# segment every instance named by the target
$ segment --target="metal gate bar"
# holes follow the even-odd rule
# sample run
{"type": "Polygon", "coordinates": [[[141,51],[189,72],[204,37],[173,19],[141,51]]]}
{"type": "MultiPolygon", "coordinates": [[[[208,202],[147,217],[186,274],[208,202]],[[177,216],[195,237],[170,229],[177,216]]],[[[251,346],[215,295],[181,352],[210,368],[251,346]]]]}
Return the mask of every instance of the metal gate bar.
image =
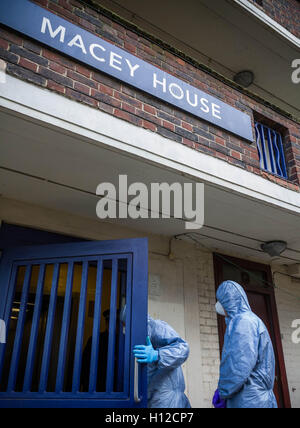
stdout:
{"type": "MultiPolygon", "coordinates": [[[[12,298],[15,291],[15,290],[18,268],[16,265],[13,265],[11,279],[9,282],[10,286],[7,301],[10,302],[12,301],[12,298]]],[[[4,364],[5,360],[5,356],[6,344],[3,344],[0,348],[0,386],[2,377],[4,364]]],[[[6,329],[8,335],[10,323],[11,303],[6,305],[6,306],[3,318],[6,324],[6,329]]],[[[1,271],[0,273],[0,279],[1,277],[1,271]]]]}
{"type": "Polygon", "coordinates": [[[70,262],[68,265],[68,271],[66,288],[65,295],[63,315],[61,335],[60,342],[59,354],[57,370],[56,383],[56,387],[55,389],[56,393],[61,393],[63,388],[64,382],[64,377],[66,354],[67,346],[67,342],[69,327],[71,307],[72,297],[73,276],[74,270],[74,262],[70,262]]]}
{"type": "Polygon", "coordinates": [[[47,321],[47,325],[46,329],[44,346],[42,362],[40,377],[39,390],[40,393],[44,393],[47,388],[51,351],[55,314],[57,294],[59,275],[60,266],[57,262],[54,266],[53,276],[51,290],[47,321]]]}
{"type": "MultiPolygon", "coordinates": [[[[132,290],[131,286],[132,282],[132,255],[127,260],[127,271],[126,294],[126,314],[125,337],[125,342],[124,349],[125,355],[131,355],[131,342],[130,338],[131,324],[131,312],[132,290]]],[[[124,384],[123,389],[125,393],[129,393],[130,389],[130,382],[129,377],[125,374],[130,372],[130,358],[124,358],[124,384]]]]}
{"type": "Polygon", "coordinates": [[[22,343],[22,337],[25,323],[26,313],[26,306],[27,306],[30,283],[32,269],[32,265],[27,265],[26,270],[23,286],[20,308],[16,332],[12,357],[10,366],[10,370],[7,389],[7,392],[12,392],[15,388],[16,381],[19,363],[21,347],[22,343]]]}
{"type": "MultiPolygon", "coordinates": [[[[123,386],[124,379],[123,381],[124,375],[124,344],[123,327],[123,323],[121,319],[119,319],[117,327],[118,331],[118,342],[117,347],[118,351],[117,370],[116,377],[117,375],[117,391],[123,391],[124,385],[123,386]]],[[[118,305],[121,311],[122,307],[122,298],[125,296],[126,299],[126,286],[127,284],[126,279],[127,275],[126,271],[121,273],[121,287],[118,305]]]]}
{"type": "Polygon", "coordinates": [[[116,309],[117,297],[118,275],[118,258],[112,258],[112,267],[111,290],[110,310],[109,333],[107,367],[106,388],[106,392],[109,394],[113,392],[114,378],[115,347],[116,329],[116,309]]]}
{"type": "Polygon", "coordinates": [[[92,343],[91,358],[90,367],[89,390],[90,393],[96,392],[97,381],[98,367],[99,343],[101,314],[102,296],[103,274],[103,258],[99,258],[97,264],[97,268],[96,289],[95,294],[94,315],[93,328],[92,343]]]}
{"type": "Polygon", "coordinates": [[[34,311],[31,330],[30,339],[28,350],[26,366],[24,380],[23,388],[23,392],[30,392],[31,388],[35,357],[36,345],[38,333],[39,323],[41,311],[43,294],[45,273],[46,264],[42,264],[40,267],[38,282],[35,301],[34,311]]]}
{"type": "Polygon", "coordinates": [[[89,263],[86,261],[83,265],[82,274],[82,278],[80,296],[80,300],[78,317],[77,330],[75,352],[73,375],[72,392],[74,393],[79,392],[80,388],[80,381],[82,358],[82,347],[83,343],[84,329],[86,302],[89,263]]]}

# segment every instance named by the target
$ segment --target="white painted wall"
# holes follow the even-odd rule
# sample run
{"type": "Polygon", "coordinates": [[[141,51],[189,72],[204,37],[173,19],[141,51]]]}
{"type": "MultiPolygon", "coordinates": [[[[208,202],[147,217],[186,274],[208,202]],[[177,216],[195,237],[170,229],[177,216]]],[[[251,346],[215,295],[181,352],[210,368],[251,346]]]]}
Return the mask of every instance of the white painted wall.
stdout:
{"type": "Polygon", "coordinates": [[[218,384],[219,377],[220,355],[219,340],[217,320],[217,315],[215,309],[216,298],[215,295],[215,286],[213,260],[212,254],[207,252],[203,254],[198,263],[198,287],[199,299],[200,321],[200,336],[203,359],[202,363],[204,396],[204,407],[211,407],[211,401],[218,384]]]}

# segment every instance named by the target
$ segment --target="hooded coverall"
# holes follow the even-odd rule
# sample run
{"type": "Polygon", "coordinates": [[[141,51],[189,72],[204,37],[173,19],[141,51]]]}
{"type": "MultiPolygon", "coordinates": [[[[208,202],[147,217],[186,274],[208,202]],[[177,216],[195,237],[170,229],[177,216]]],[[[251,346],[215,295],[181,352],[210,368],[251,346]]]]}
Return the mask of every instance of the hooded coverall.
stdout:
{"type": "Polygon", "coordinates": [[[157,362],[148,365],[148,408],[189,408],[191,407],[188,399],[184,393],[185,389],[185,383],[181,365],[187,360],[189,353],[189,346],[166,322],[152,319],[151,317],[148,317],[148,335],[154,348],[160,354],[157,362]]]}
{"type": "Polygon", "coordinates": [[[218,387],[221,398],[227,400],[227,408],[277,408],[277,403],[273,392],[275,376],[275,358],[272,343],[267,329],[262,320],[255,315],[251,310],[246,293],[240,285],[232,281],[225,281],[220,286],[217,292],[217,299],[221,303],[227,314],[226,323],[227,326],[224,341],[224,345],[220,369],[220,378],[218,387]]]}

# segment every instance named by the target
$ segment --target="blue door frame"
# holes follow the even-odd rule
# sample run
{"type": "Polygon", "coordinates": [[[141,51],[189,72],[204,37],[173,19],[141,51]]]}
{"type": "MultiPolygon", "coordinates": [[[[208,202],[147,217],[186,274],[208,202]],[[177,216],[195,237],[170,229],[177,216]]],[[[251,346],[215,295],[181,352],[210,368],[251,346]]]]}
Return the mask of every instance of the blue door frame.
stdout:
{"type": "MultiPolygon", "coordinates": [[[[147,335],[148,277],[148,239],[130,239],[126,240],[86,242],[19,247],[6,250],[2,256],[0,267],[0,318],[5,320],[8,332],[18,267],[22,266],[26,269],[13,350],[10,362],[10,370],[6,390],[0,393],[0,407],[87,407],[124,408],[147,407],[147,370],[145,366],[136,367],[131,350],[137,344],[144,343],[147,335]],[[116,288],[112,286],[117,282],[118,272],[117,268],[118,260],[125,260],[127,264],[127,296],[124,370],[124,392],[113,392],[113,361],[116,342],[112,331],[117,331],[116,314],[110,317],[106,393],[95,392],[95,381],[93,381],[93,373],[97,368],[97,360],[99,328],[94,321],[90,374],[90,392],[80,392],[79,388],[81,363],[83,330],[88,263],[96,260],[98,266],[96,288],[94,318],[101,316],[100,306],[101,300],[101,271],[106,260],[110,260],[112,265],[111,306],[116,300],[116,288]],[[72,293],[72,285],[73,265],[78,262],[82,263],[82,281],[78,314],[76,342],[72,388],[72,392],[63,392],[61,379],[64,373],[66,354],[65,344],[68,333],[70,314],[70,297],[72,293]],[[58,270],[61,263],[68,264],[68,269],[58,362],[55,392],[46,392],[45,388],[50,355],[52,330],[57,286],[58,270]],[[34,356],[43,290],[43,281],[46,265],[52,265],[54,269],[43,352],[43,359],[40,375],[39,392],[31,392],[31,384],[34,356]],[[20,344],[24,323],[32,265],[39,265],[39,270],[30,338],[27,354],[27,361],[22,392],[14,390],[20,354],[20,344]]],[[[6,345],[0,343],[0,386],[6,345]]]]}

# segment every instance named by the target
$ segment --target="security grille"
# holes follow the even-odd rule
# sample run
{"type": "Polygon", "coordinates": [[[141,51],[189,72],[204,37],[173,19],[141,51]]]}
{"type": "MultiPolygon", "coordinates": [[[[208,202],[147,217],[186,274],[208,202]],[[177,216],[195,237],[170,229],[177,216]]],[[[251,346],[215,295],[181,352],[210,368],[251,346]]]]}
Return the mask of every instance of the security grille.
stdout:
{"type": "Polygon", "coordinates": [[[282,137],[280,133],[273,129],[258,122],[255,124],[257,148],[259,155],[261,169],[262,169],[287,180],[288,176],[287,171],[284,151],[282,137]]]}
{"type": "Polygon", "coordinates": [[[142,343],[146,336],[147,292],[147,252],[145,240],[111,241],[93,242],[17,248],[8,251],[0,266],[0,316],[6,323],[6,343],[0,343],[0,407],[4,402],[11,406],[24,405],[82,407],[86,406],[105,407],[144,406],[146,401],[145,391],[146,371],[141,369],[137,376],[140,380],[134,390],[133,373],[134,360],[130,350],[137,343],[142,343]]]}
{"type": "Polygon", "coordinates": [[[126,304],[127,268],[131,257],[121,258],[114,256],[110,259],[101,258],[97,260],[73,261],[65,263],[45,264],[47,263],[21,265],[17,266],[16,288],[11,308],[8,336],[8,344],[5,355],[0,389],[8,393],[17,392],[29,393],[33,392],[42,394],[46,392],[59,394],[68,392],[93,394],[98,391],[107,395],[114,393],[128,392],[128,374],[124,376],[125,319],[121,321],[119,316],[121,307],[126,304]],[[104,319],[101,308],[106,308],[104,319]]]}

